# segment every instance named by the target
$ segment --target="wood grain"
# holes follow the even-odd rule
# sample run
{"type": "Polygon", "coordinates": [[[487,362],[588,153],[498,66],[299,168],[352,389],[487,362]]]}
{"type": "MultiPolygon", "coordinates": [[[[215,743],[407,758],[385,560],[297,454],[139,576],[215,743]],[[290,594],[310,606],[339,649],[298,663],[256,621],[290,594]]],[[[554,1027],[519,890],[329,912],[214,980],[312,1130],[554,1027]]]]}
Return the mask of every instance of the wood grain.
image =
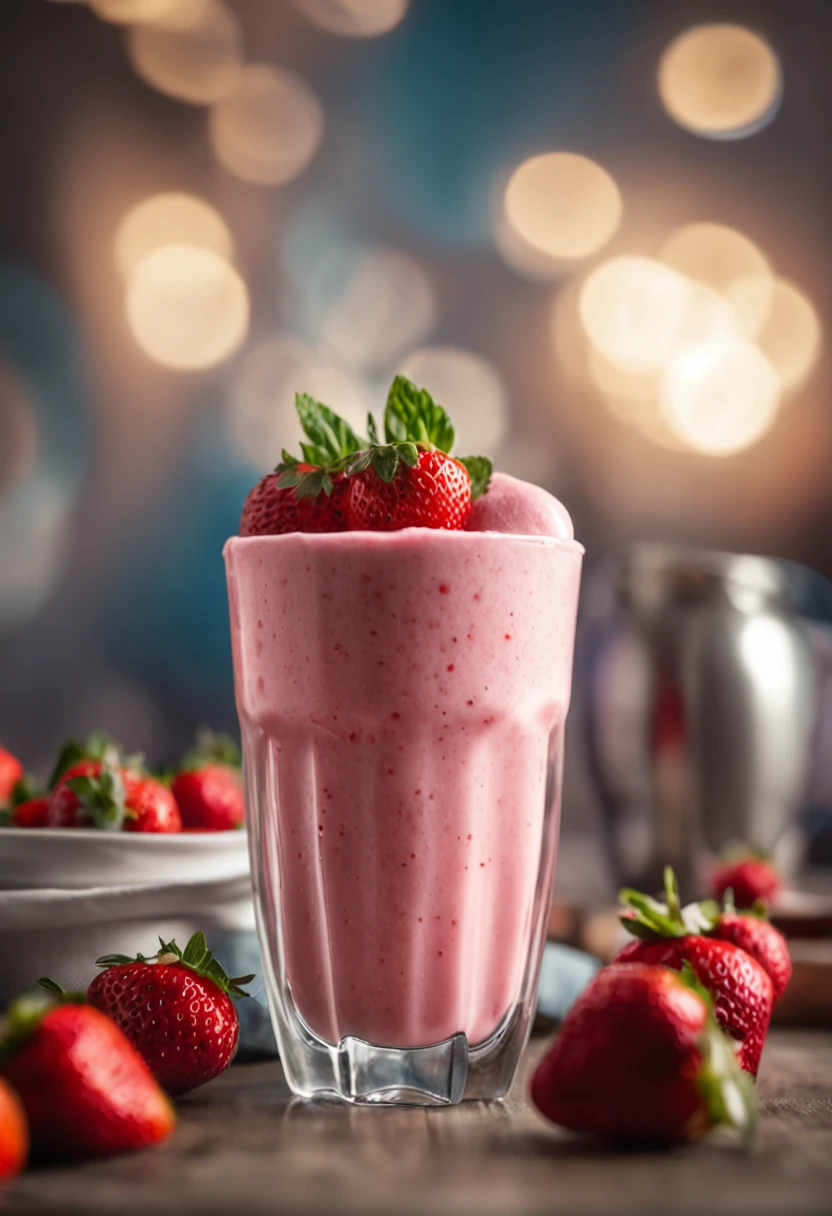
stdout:
{"type": "Polygon", "coordinates": [[[543,1122],[524,1099],[528,1074],[547,1043],[535,1040],[528,1050],[518,1082],[504,1104],[466,1104],[451,1110],[367,1109],[292,1100],[277,1062],[240,1065],[180,1103],[180,1124],[172,1141],[161,1149],[108,1162],[35,1170],[12,1183],[0,1198],[0,1212],[96,1216],[108,1212],[176,1214],[333,1213],[529,1214],[556,1213],[565,1216],[681,1216],[788,1213],[797,1216],[832,1212],[832,1035],[826,1032],[776,1030],[768,1038],[758,1088],[763,1117],[757,1144],[751,1155],[716,1137],[705,1144],[669,1153],[612,1153],[572,1139],[543,1122]]]}

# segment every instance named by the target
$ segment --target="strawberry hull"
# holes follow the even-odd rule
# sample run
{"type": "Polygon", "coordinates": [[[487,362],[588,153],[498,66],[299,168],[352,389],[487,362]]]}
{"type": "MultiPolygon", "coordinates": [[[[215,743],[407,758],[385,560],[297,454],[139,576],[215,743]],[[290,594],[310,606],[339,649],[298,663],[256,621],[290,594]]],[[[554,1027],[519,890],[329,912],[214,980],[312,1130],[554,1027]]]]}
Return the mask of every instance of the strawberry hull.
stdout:
{"type": "MultiPolygon", "coordinates": [[[[572,541],[410,529],[399,532],[233,539],[226,547],[237,699],[243,733],[251,846],[273,1012],[284,1058],[297,1092],[342,1091],[343,1066],[336,1059],[334,1084],[310,1082],[303,1059],[292,1072],[293,1041],[307,1034],[333,1051],[346,1039],[404,1052],[463,1039],[466,1054],[501,1037],[525,1039],[554,863],[564,728],[568,702],[582,549],[572,541]]],[[[490,1097],[510,1082],[511,1064],[492,1070],[490,1097]]]]}

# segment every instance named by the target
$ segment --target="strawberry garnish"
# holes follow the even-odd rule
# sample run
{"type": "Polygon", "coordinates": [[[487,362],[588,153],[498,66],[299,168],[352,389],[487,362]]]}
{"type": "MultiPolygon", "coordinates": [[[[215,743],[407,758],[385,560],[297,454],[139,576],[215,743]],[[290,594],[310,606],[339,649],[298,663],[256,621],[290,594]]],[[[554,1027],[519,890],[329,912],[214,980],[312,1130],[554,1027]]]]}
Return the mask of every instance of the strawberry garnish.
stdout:
{"type": "Polygon", "coordinates": [[[244,820],[244,804],[241,774],[241,758],[239,748],[231,739],[203,728],[197,734],[197,746],[184,756],[179,773],[172,779],[171,790],[179,808],[184,828],[188,830],[217,831],[241,828],[244,820]]]}
{"type": "Polygon", "coordinates": [[[464,527],[474,499],[487,490],[492,462],[485,457],[451,458],[455,430],[446,411],[427,392],[398,375],[390,388],[384,413],[383,440],[372,414],[367,419],[368,439],[361,439],[346,422],[326,406],[305,394],[296,395],[296,407],[307,440],[302,443],[300,459],[284,450],[279,467],[256,486],[245,503],[240,528],[240,536],[302,531],[393,530],[414,526],[457,530],[464,527]]]}
{"type": "Polygon", "coordinates": [[[722,1123],[733,1127],[749,1141],[757,1121],[751,1079],[739,1069],[732,1045],[715,1023],[710,997],[688,964],[682,964],[681,976],[661,966],[611,964],[599,972],[570,1009],[551,1050],[538,1067],[532,1081],[532,1099],[545,1116],[564,1127],[609,1141],[671,1144],[693,1140],[722,1123]]]}
{"type": "Polygon", "coordinates": [[[738,1058],[744,1068],[756,1076],[772,1010],[774,993],[771,979],[759,962],[732,942],[720,940],[711,935],[719,919],[719,908],[713,903],[695,904],[681,908],[675,874],[668,866],[665,872],[665,899],[663,903],[641,893],[626,889],[619,894],[626,910],[620,918],[624,927],[640,940],[630,943],[617,954],[614,961],[659,964],[680,970],[685,962],[690,964],[701,982],[712,993],[716,1018],[721,1028],[739,1043],[738,1058]]]}
{"type": "Polygon", "coordinates": [[[115,1023],[99,1010],[53,991],[48,997],[22,997],[8,1009],[0,1052],[0,1071],[13,1086],[25,1109],[34,1148],[41,1154],[77,1159],[104,1156],[136,1149],[164,1140],[176,1124],[173,1107],[130,1042],[115,1023]]]}
{"type": "Polygon", "coordinates": [[[231,998],[245,997],[243,986],[253,980],[253,975],[229,978],[208,949],[203,932],[194,933],[183,952],[174,941],[160,943],[160,949],[153,957],[113,955],[98,959],[97,965],[105,969],[90,984],[86,998],[120,1025],[165,1090],[172,1095],[181,1094],[207,1082],[228,1067],[236,1050],[239,1034],[239,1021],[231,998]]]}
{"type": "Polygon", "coordinates": [[[47,826],[47,818],[50,801],[50,797],[44,795],[20,802],[11,810],[11,822],[15,827],[30,828],[41,828],[47,826]]]}

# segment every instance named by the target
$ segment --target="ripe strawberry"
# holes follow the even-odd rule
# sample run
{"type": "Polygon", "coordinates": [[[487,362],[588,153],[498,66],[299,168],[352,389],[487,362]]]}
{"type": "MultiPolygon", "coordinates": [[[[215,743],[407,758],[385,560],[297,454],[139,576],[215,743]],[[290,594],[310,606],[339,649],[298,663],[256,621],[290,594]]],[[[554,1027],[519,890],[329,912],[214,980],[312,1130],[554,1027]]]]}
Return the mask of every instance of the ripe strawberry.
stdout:
{"type": "Polygon", "coordinates": [[[198,932],[190,939],[183,953],[174,942],[160,942],[161,950],[151,958],[114,955],[98,959],[97,965],[106,969],[88,986],[87,999],[117,1023],[135,1046],[160,1084],[172,1095],[182,1094],[211,1080],[229,1065],[236,1050],[239,1032],[238,1017],[231,998],[245,996],[241,986],[253,980],[253,975],[229,978],[207,948],[204,934],[198,932]]]}
{"type": "Polygon", "coordinates": [[[24,770],[22,764],[12,753],[0,746],[0,805],[5,805],[11,801],[15,785],[24,777],[24,770]]]}
{"type": "Polygon", "coordinates": [[[11,821],[14,826],[26,828],[41,828],[46,826],[50,800],[49,796],[38,796],[17,804],[11,812],[11,821]]]}
{"type": "MultiPolygon", "coordinates": [[[[271,473],[264,477],[250,492],[243,507],[239,531],[239,536],[271,535],[295,532],[328,533],[346,530],[345,504],[347,484],[343,476],[334,476],[331,496],[321,492],[315,496],[297,497],[293,487],[278,487],[279,474],[271,473]]],[[[313,466],[299,465],[304,472],[313,472],[313,466]]]]}
{"type": "Polygon", "coordinates": [[[792,964],[786,939],[769,921],[755,915],[745,915],[730,911],[724,911],[708,935],[736,945],[757,961],[772,981],[775,1004],[784,993],[792,974],[792,964]]]}
{"type": "Polygon", "coordinates": [[[600,970],[567,1014],[552,1048],[535,1071],[531,1089],[532,1099],[545,1116],[564,1127],[608,1140],[670,1144],[696,1139],[718,1124],[730,1124],[749,1137],[755,1125],[754,1093],[750,1079],[739,1070],[732,1047],[714,1022],[708,995],[687,967],[682,977],[663,967],[613,964],[600,970]]]}
{"type": "Polygon", "coordinates": [[[197,745],[183,757],[179,771],[172,781],[171,788],[181,814],[183,826],[186,830],[225,830],[241,828],[244,820],[244,802],[240,769],[242,756],[235,742],[226,736],[218,735],[205,727],[197,731],[197,745]]]}
{"type": "Polygon", "coordinates": [[[619,896],[629,909],[621,917],[623,926],[640,939],[624,947],[613,960],[618,963],[640,963],[669,966],[679,971],[685,961],[690,964],[701,982],[712,993],[717,1022],[726,1033],[739,1042],[738,1058],[742,1066],[756,1076],[771,1015],[774,997],[772,981],[757,961],[734,944],[703,935],[713,927],[713,920],[707,916],[699,904],[681,910],[675,877],[668,866],[665,875],[665,904],[637,892],[626,890],[619,896]]]}
{"type": "Polygon", "coordinates": [[[751,909],[758,900],[769,904],[783,886],[779,873],[768,858],[745,849],[726,849],[723,864],[713,873],[711,885],[716,898],[722,902],[729,889],[733,891],[733,902],[735,907],[742,910],[751,909]]]}
{"type": "Polygon", "coordinates": [[[21,1171],[27,1159],[29,1147],[29,1135],[24,1110],[14,1090],[4,1081],[0,1080],[0,1180],[14,1176],[21,1171]]]}
{"type": "Polygon", "coordinates": [[[390,388],[385,408],[383,442],[372,414],[367,417],[368,440],[360,439],[345,420],[306,394],[296,394],[296,407],[307,441],[301,443],[302,460],[283,450],[281,464],[252,490],[244,506],[239,535],[272,534],[292,531],[395,530],[412,526],[462,530],[470,513],[472,500],[487,491],[492,462],[484,457],[457,459],[450,456],[455,431],[444,408],[406,378],[397,375],[390,388]]]}
{"type": "Polygon", "coordinates": [[[33,1145],[40,1153],[74,1159],[103,1156],[141,1148],[167,1138],[176,1120],[173,1107],[119,1027],[97,1009],[85,1004],[57,1003],[55,999],[23,997],[8,1012],[9,1029],[3,1051],[1,1072],[15,1089],[26,1112],[33,1145]]]}
{"type": "Polygon", "coordinates": [[[178,808],[171,792],[158,781],[131,768],[111,767],[99,761],[81,761],[64,775],[51,795],[46,816],[46,827],[96,827],[108,830],[161,833],[180,832],[182,825],[178,808]]]}
{"type": "Polygon", "coordinates": [[[374,466],[350,477],[347,513],[350,528],[354,530],[388,531],[411,527],[457,530],[463,529],[470,513],[472,500],[470,476],[464,465],[439,450],[419,451],[416,464],[411,467],[402,462],[392,480],[386,482],[374,466]]]}

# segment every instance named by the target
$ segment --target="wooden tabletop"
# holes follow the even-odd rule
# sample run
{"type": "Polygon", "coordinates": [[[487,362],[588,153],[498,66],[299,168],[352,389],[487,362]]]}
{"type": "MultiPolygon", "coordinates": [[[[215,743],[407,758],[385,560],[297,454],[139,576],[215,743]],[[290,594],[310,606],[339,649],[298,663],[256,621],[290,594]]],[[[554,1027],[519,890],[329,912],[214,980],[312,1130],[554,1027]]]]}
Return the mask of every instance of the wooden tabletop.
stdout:
{"type": "Polygon", "coordinates": [[[763,1120],[755,1149],[749,1154],[714,1136],[708,1143],[668,1153],[612,1153],[575,1140],[547,1125],[526,1102],[526,1078],[547,1041],[533,1040],[514,1090],[503,1104],[474,1103],[443,1110],[350,1108],[340,1104],[307,1104],[291,1099],[278,1062],[241,1064],[180,1103],[180,1122],[172,1142],[159,1149],[111,1161],[32,1171],[10,1185],[0,1198],[0,1213],[130,1214],[297,1213],[474,1213],[665,1216],[832,1213],[832,1032],[774,1030],[767,1042],[758,1087],[763,1120]]]}

